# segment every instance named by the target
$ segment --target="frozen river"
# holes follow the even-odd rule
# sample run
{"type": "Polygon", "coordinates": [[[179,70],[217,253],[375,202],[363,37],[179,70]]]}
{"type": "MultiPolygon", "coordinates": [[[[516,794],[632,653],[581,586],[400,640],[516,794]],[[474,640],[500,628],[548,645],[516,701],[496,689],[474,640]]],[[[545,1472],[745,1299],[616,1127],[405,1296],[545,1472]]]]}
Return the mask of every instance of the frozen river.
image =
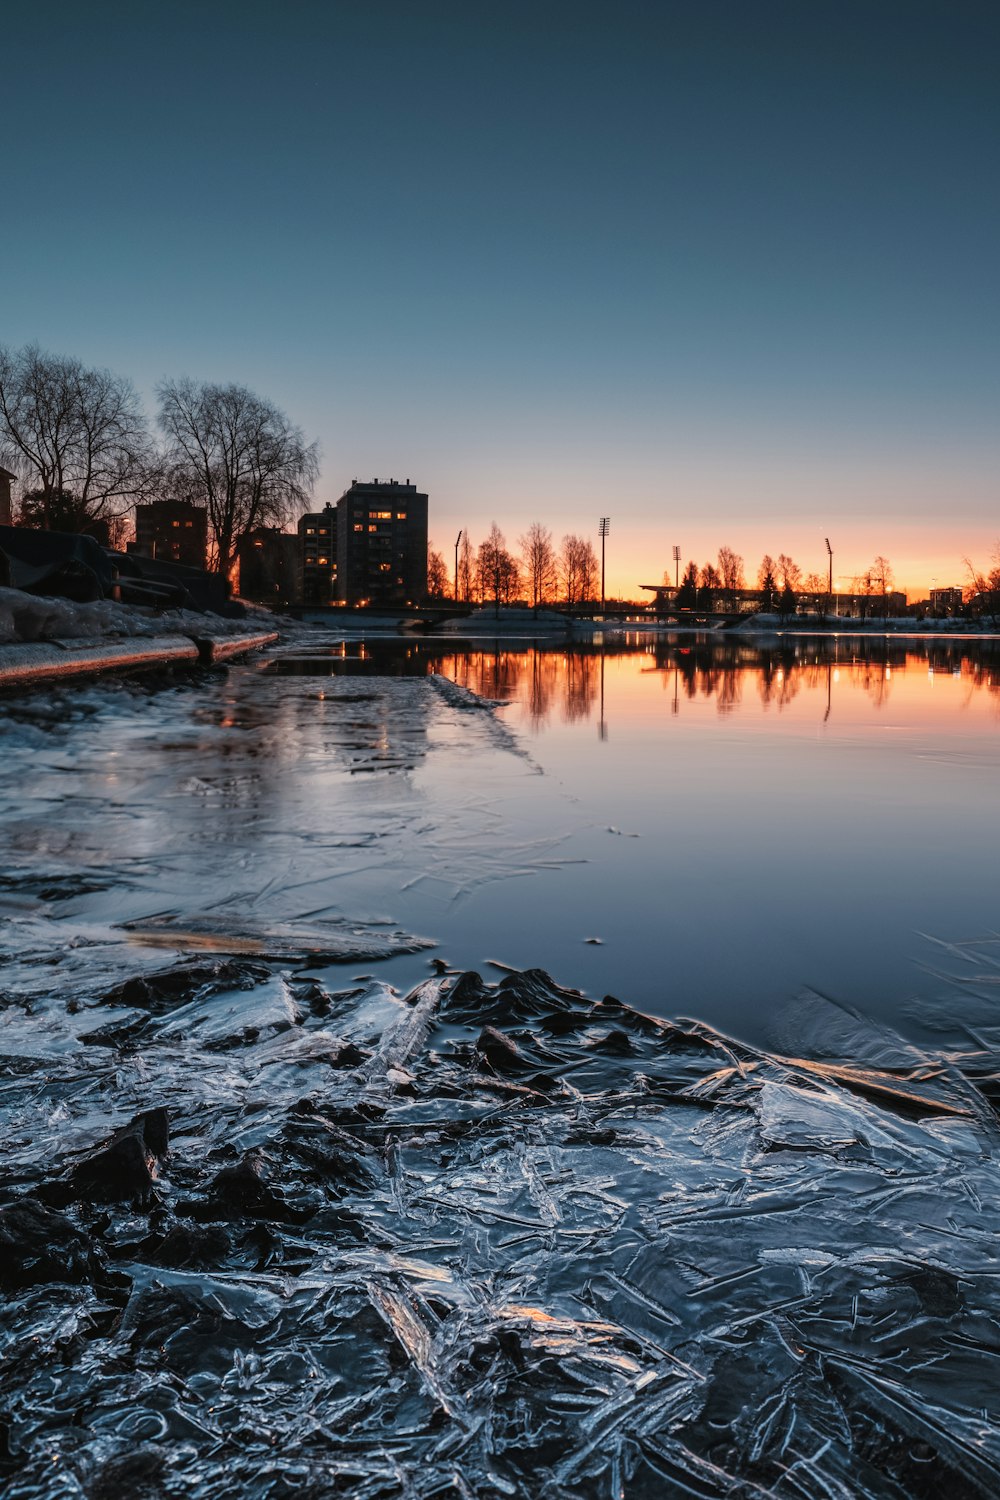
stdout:
{"type": "Polygon", "coordinates": [[[0,1489],[13,1500],[324,1498],[654,1500],[673,1495],[895,1500],[996,1495],[1000,1044],[996,923],[997,643],[840,640],[699,643],[662,637],[567,649],[468,641],[318,639],[224,673],[62,688],[6,700],[0,720],[0,1140],[0,1489]]]}
{"type": "Polygon", "coordinates": [[[395,639],[327,643],[316,643],[208,680],[177,685],[99,684],[20,699],[4,712],[2,834],[8,867],[0,897],[29,940],[64,945],[70,970],[131,964],[142,947],[304,942],[352,962],[393,956],[383,976],[403,988],[427,974],[427,946],[454,967],[538,966],[595,997],[611,992],[654,1014],[695,1016],[759,1044],[784,1044],[787,1009],[810,990],[906,1029],[977,969],[997,927],[996,789],[1000,767],[1000,659],[997,642],[798,638],[759,644],[635,637],[600,648],[395,639]],[[472,711],[440,691],[434,673],[507,705],[493,712],[472,711]],[[68,883],[54,906],[31,893],[68,883]]]}

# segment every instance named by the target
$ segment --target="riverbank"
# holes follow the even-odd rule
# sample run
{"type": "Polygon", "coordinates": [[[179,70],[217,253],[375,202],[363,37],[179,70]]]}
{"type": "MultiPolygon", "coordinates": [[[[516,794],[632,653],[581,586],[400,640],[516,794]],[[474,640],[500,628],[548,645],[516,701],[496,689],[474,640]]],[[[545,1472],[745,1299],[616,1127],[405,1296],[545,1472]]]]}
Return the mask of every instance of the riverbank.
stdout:
{"type": "Polygon", "coordinates": [[[533,970],[485,984],[477,974],[443,973],[401,996],[371,978],[345,987],[317,965],[213,954],[185,960],[68,1005],[50,1000],[30,1024],[6,1028],[0,1122],[7,1144],[0,1194],[5,1495],[17,1500],[133,1494],[203,1499],[343,1492],[368,1500],[404,1493],[425,1500],[448,1491],[526,1500],[619,1492],[768,1495],[793,1467],[809,1491],[867,1497],[989,1494],[1000,1459],[991,1334],[1000,1313],[991,1225],[1000,1211],[997,1122],[978,1058],[948,1062],[857,1028],[847,1056],[792,1060],[742,1045],[702,1025],[653,1020],[610,998],[594,1002],[533,970]]]}

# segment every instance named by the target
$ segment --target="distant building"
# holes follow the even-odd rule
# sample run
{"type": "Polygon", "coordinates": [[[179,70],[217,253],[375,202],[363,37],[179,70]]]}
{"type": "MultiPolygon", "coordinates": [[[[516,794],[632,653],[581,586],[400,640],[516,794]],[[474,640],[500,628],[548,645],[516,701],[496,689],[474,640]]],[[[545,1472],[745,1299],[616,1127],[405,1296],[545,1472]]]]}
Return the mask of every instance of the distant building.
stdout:
{"type": "Polygon", "coordinates": [[[961,614],[963,606],[963,591],[960,587],[931,588],[929,598],[930,609],[936,614],[945,615],[961,614]]]}
{"type": "Polygon", "coordinates": [[[135,506],[136,539],[129,546],[129,550],[147,558],[175,562],[191,567],[205,569],[207,557],[207,508],[182,500],[163,500],[135,506]]]}
{"type": "Polygon", "coordinates": [[[16,476],[4,468],[0,466],[0,525],[9,527],[12,523],[12,506],[11,485],[16,476]]]}
{"type": "Polygon", "coordinates": [[[302,602],[309,604],[327,604],[337,597],[338,569],[337,507],[327,503],[322,512],[304,514],[297,525],[300,551],[300,579],[299,596],[302,602]]]}
{"type": "Polygon", "coordinates": [[[301,565],[301,601],[308,604],[389,605],[394,607],[421,604],[427,596],[427,523],[428,497],[409,482],[373,480],[369,484],[355,480],[336,505],[327,504],[322,512],[304,514],[298,525],[301,565]]]}
{"type": "Polygon", "coordinates": [[[341,498],[337,508],[337,599],[348,604],[388,604],[393,606],[423,603],[427,593],[427,541],[428,497],[409,482],[371,480],[369,484],[355,480],[341,498]]]}
{"type": "Polygon", "coordinates": [[[281,606],[299,602],[301,597],[300,537],[273,527],[261,527],[249,533],[241,542],[238,549],[239,571],[239,594],[245,599],[281,606]]]}

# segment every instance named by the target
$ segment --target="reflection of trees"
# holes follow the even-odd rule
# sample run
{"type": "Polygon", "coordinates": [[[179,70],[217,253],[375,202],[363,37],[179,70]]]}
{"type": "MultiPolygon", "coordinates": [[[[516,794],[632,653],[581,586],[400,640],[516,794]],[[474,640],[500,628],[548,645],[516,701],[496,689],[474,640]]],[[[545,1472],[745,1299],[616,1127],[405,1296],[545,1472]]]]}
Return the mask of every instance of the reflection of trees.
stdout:
{"type": "Polygon", "coordinates": [[[573,722],[589,717],[597,695],[599,671],[599,659],[597,654],[571,654],[566,657],[566,682],[563,715],[565,722],[573,722]]]}

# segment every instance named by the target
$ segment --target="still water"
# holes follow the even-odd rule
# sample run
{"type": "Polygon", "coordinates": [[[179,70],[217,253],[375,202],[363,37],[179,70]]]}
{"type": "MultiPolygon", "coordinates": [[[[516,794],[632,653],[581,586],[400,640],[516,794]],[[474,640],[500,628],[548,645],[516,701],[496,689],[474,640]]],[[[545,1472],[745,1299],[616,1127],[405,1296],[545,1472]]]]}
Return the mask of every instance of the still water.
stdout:
{"type": "MultiPolygon", "coordinates": [[[[752,1041],[783,1041],[783,1019],[810,990],[911,1032],[990,965],[998,923],[997,773],[1000,768],[1000,641],[782,637],[771,644],[636,636],[580,647],[421,639],[315,642],[210,681],[155,690],[99,685],[20,701],[3,720],[5,787],[0,822],[12,875],[52,879],[89,871],[91,885],[48,911],[83,982],[89,953],[107,968],[127,927],[131,959],[158,922],[179,933],[294,933],[306,927],[356,939],[357,954],[386,956],[378,971],[401,988],[428,973],[428,951],[398,954],[409,936],[435,941],[434,956],[480,971],[490,961],[547,969],[563,984],[618,997],[653,1013],[699,1017],[752,1041]],[[434,686],[433,673],[506,705],[487,713],[434,686]]],[[[337,976],[340,984],[371,967],[358,962],[337,976]]]]}

